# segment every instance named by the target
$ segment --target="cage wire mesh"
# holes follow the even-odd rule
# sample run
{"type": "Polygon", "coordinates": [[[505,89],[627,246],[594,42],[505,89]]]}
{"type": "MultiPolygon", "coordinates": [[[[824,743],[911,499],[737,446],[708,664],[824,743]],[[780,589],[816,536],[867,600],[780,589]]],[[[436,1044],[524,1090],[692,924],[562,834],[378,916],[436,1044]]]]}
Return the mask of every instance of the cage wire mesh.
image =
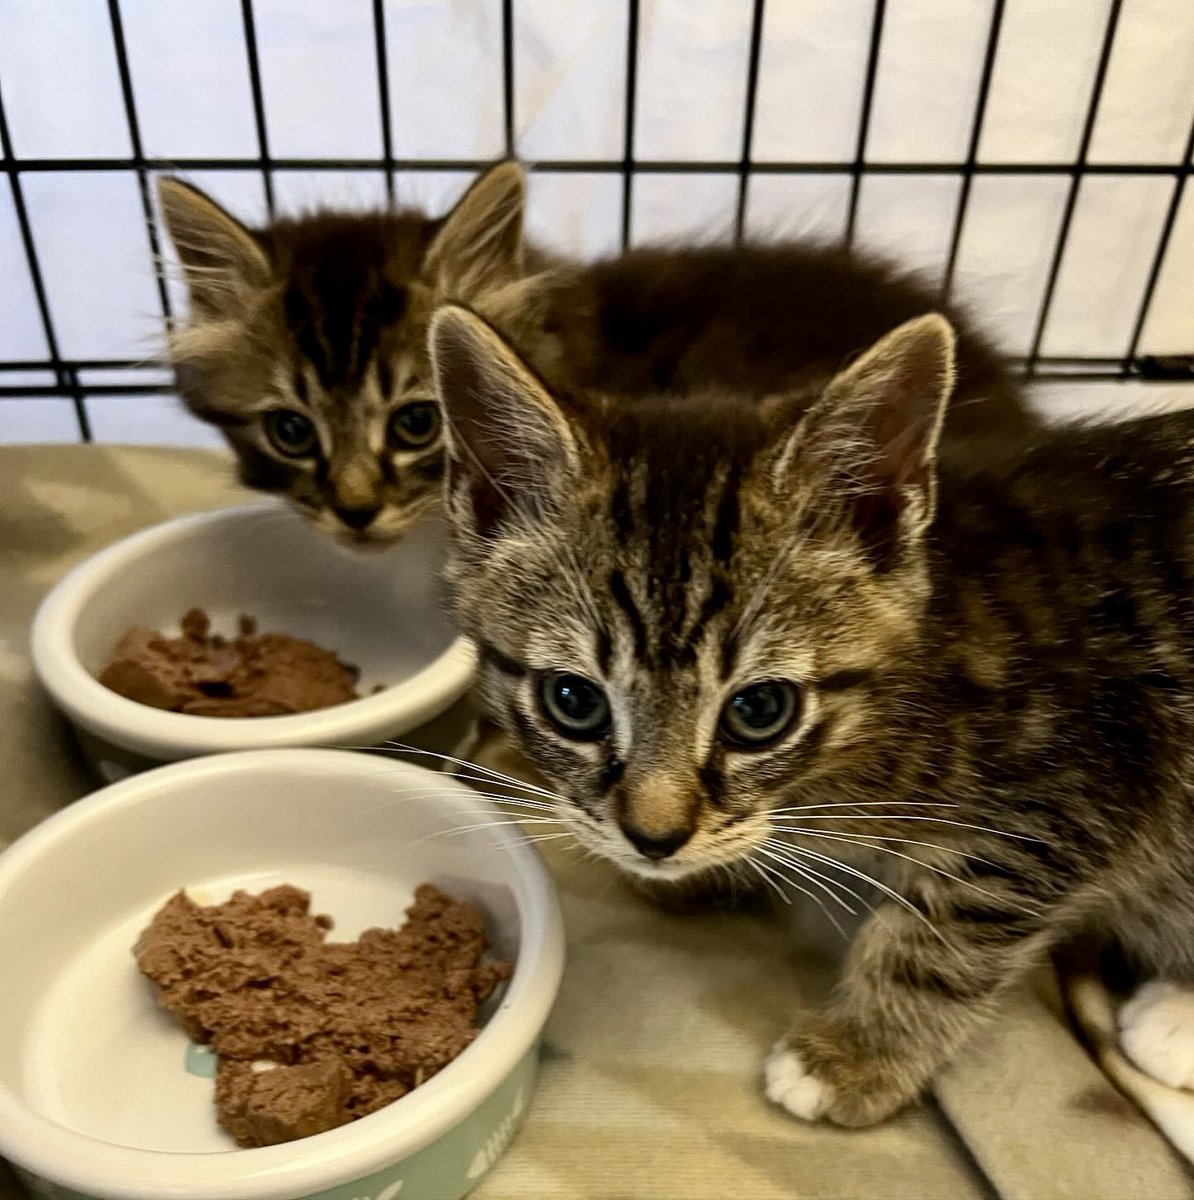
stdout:
{"type": "MultiPolygon", "coordinates": [[[[0,145],[8,195],[0,194],[0,259],[9,291],[0,311],[0,435],[15,406],[52,398],[70,411],[70,436],[93,439],[97,402],[170,392],[170,378],[151,358],[98,352],[117,302],[77,302],[78,272],[105,270],[103,208],[131,180],[159,336],[182,299],[162,268],[163,236],[155,212],[154,177],[165,171],[224,182],[226,195],[248,194],[238,181],[259,180],[265,211],[274,213],[302,179],[310,200],[345,173],[377,182],[376,203],[404,200],[400,180],[438,177],[449,191],[496,156],[520,154],[533,167],[532,196],[568,179],[556,202],[601,212],[570,215],[573,248],[608,249],[683,231],[668,222],[686,204],[698,233],[740,239],[794,231],[858,242],[871,209],[889,219],[886,250],[901,248],[900,205],[916,229],[931,225],[933,267],[943,295],[981,303],[962,285],[971,233],[986,224],[987,254],[1020,289],[1019,312],[1001,336],[1008,357],[1033,380],[1192,379],[1194,332],[1187,278],[1194,261],[1194,210],[1186,189],[1194,143],[1194,6],[1183,0],[876,0],[595,0],[563,9],[542,0],[345,0],[305,26],[306,50],[286,37],[300,7],[284,0],[212,0],[201,8],[170,0],[0,0],[0,145]],[[242,153],[160,156],[162,112],[137,94],[154,70],[155,36],[171,50],[164,68],[186,76],[188,21],[233,23],[247,85],[239,101],[249,106],[242,153]],[[337,135],[344,154],[292,153],[272,135],[281,104],[298,105],[298,120],[329,99],[303,72],[338,55],[335,25],[356,37],[359,70],[341,74],[358,112],[337,135]],[[116,107],[96,153],[79,153],[66,114],[37,108],[49,74],[86,64],[116,107]],[[546,136],[527,129],[523,111],[548,112],[577,87],[568,62],[604,43],[616,81],[546,136]],[[432,118],[410,98],[411,77],[433,81],[441,71],[443,96],[425,103],[472,110],[490,140],[448,138],[438,154],[432,118]],[[1054,345],[1059,309],[1099,289],[1115,289],[1111,312],[1092,322],[1079,353],[1054,345]],[[62,237],[56,197],[69,179],[92,218],[62,237]],[[961,46],[964,63],[950,95],[934,96],[934,75],[961,46]],[[38,353],[14,354],[4,332],[21,321],[38,353]],[[892,156],[890,131],[903,120],[914,153],[892,156]],[[271,95],[268,56],[290,80],[288,97],[271,95]],[[931,128],[944,118],[959,154],[935,154],[946,141],[931,128]],[[603,111],[600,136],[583,133],[596,104],[603,111]],[[893,73],[889,63],[910,60],[921,76],[893,73]],[[1054,100],[1040,104],[1040,74],[1048,74],[1054,100]],[[572,33],[551,34],[568,10],[575,18],[572,33]],[[87,15],[102,23],[102,40],[87,35],[87,15]],[[43,134],[24,133],[32,113],[43,134]],[[262,9],[272,32],[262,47],[262,9]]],[[[231,110],[237,88],[203,94],[214,123],[231,110]]]]}

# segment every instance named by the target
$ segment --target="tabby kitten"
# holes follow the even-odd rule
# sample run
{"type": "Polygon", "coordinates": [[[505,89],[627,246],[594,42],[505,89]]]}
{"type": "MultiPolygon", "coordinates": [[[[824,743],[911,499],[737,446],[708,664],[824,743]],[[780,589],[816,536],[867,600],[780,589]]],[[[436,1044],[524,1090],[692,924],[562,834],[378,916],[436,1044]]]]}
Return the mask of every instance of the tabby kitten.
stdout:
{"type": "Polygon", "coordinates": [[[560,792],[559,817],[584,845],[646,881],[685,880],[720,871],[784,882],[830,904],[852,904],[860,880],[877,878],[881,902],[850,945],[839,988],[823,1011],[799,1021],[766,1060],[766,1094],[796,1116],[864,1127],[914,1098],[989,1013],[999,994],[1077,927],[1107,929],[1163,975],[1191,978],[1194,963],[1194,414],[1171,415],[1117,428],[1040,434],[1029,448],[937,456],[942,425],[954,381],[954,334],[937,314],[907,322],[838,374],[810,410],[802,393],[759,407],[726,390],[680,401],[666,395],[629,402],[548,388],[489,325],[461,307],[444,308],[430,329],[436,382],[448,416],[448,508],[454,536],[450,573],[459,623],[482,650],[482,695],[490,713],[560,792]]]}
{"type": "Polygon", "coordinates": [[[248,486],[282,494],[322,531],[354,544],[384,544],[402,535],[438,498],[443,461],[440,411],[433,394],[425,344],[427,322],[435,305],[447,297],[474,301],[488,288],[506,283],[523,273],[527,256],[522,237],[524,179],[519,165],[504,161],[480,176],[448,216],[437,221],[411,209],[354,214],[324,210],[305,217],[277,219],[257,230],[244,225],[196,188],[177,179],[163,179],[159,191],[164,220],[180,259],[192,301],[189,322],[171,339],[170,352],[180,391],[191,412],[221,429],[237,456],[241,478],[248,486]]]}

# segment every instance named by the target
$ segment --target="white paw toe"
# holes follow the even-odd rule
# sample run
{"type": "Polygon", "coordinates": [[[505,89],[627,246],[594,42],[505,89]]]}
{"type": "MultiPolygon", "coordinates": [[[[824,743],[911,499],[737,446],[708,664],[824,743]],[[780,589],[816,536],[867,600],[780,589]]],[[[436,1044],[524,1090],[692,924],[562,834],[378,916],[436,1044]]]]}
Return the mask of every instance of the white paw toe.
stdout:
{"type": "Polygon", "coordinates": [[[1119,1013],[1120,1044],[1127,1057],[1144,1073],[1171,1087],[1194,1089],[1194,987],[1156,979],[1142,986],[1119,1013]]]}
{"type": "Polygon", "coordinates": [[[766,1060],[764,1068],[764,1088],[767,1098],[797,1118],[809,1121],[820,1119],[832,1101],[832,1089],[827,1083],[809,1073],[799,1056],[782,1041],[777,1043],[766,1060]]]}

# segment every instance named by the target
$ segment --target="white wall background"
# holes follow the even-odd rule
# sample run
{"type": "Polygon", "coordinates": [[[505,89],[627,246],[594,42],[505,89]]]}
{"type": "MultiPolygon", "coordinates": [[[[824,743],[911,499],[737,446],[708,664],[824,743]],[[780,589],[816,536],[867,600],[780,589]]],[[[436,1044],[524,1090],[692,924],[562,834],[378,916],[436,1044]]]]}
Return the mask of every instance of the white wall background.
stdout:
{"type": "MultiPolygon", "coordinates": [[[[129,169],[49,169],[19,174],[61,353],[65,359],[141,360],[155,353],[163,326],[136,177],[129,169]]],[[[0,0],[0,88],[17,159],[128,159],[132,149],[105,0],[0,0]]],[[[254,157],[258,150],[239,3],[234,0],[121,0],[144,155],[164,159],[254,157]]],[[[255,0],[269,150],[276,158],[380,159],[383,141],[370,0],[255,0]]],[[[398,159],[487,159],[503,152],[501,0],[385,0],[393,153],[398,159]]],[[[515,119],[518,151],[527,160],[618,160],[625,146],[626,0],[514,0],[515,119]]],[[[641,0],[633,149],[636,159],[725,162],[741,156],[751,0],[641,0]]],[[[766,0],[752,156],[758,162],[841,163],[854,157],[874,0],[766,0]]],[[[888,0],[866,156],[879,163],[955,163],[966,157],[993,0],[888,0]]],[[[1110,0],[1008,0],[979,150],[980,163],[1067,164],[1077,151],[1110,0]]],[[[1119,356],[1125,352],[1176,180],[1173,174],[1088,174],[1081,185],[1041,352],[1048,356],[1119,356]]],[[[1092,164],[1177,165],[1194,116],[1194,0],[1125,0],[1088,158],[1092,164]]],[[[1070,176],[1024,172],[975,177],[957,264],[957,294],[983,311],[1009,355],[1029,350],[1070,176]]],[[[862,179],[855,237],[940,278],[962,183],[959,175],[894,173],[862,179]]],[[[616,173],[539,173],[532,180],[529,224],[545,243],[584,255],[616,250],[622,226],[622,180],[616,173]]],[[[733,173],[669,174],[644,170],[631,192],[631,239],[730,236],[739,184],[733,173]]],[[[842,235],[851,177],[815,172],[754,175],[747,194],[746,232],[753,237],[842,235]]],[[[1186,188],[1139,352],[1194,351],[1194,188],[1186,188]]],[[[0,361],[43,360],[47,348],[7,180],[0,180],[0,361]]],[[[96,440],[209,443],[210,433],[178,412],[171,397],[105,395],[87,400],[96,440]]],[[[384,203],[381,171],[295,169],[273,175],[279,209],[384,203]]],[[[0,441],[75,440],[77,431],[69,399],[0,399],[0,441]]],[[[210,169],[189,175],[247,219],[264,215],[264,191],[256,171],[210,169]]],[[[398,200],[443,208],[462,189],[467,172],[402,170],[394,177],[398,200]]],[[[1116,402],[1157,391],[1100,385],[1052,392],[1058,406],[1116,402]]],[[[82,384],[125,385],[159,376],[94,368],[81,373],[82,384]]],[[[0,371],[0,385],[34,387],[54,382],[48,371],[0,371]]]]}

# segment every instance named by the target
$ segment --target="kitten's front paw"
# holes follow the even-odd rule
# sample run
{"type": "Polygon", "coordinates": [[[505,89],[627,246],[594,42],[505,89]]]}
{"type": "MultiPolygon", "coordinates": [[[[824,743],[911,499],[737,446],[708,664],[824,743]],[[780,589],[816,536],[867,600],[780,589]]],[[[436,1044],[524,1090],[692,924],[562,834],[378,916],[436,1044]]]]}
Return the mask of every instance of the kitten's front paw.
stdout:
{"type": "Polygon", "coordinates": [[[1194,1089],[1194,987],[1163,980],[1154,980],[1142,986],[1119,1013],[1120,1043],[1127,1057],[1144,1073],[1171,1087],[1194,1089]]]}
{"type": "Polygon", "coordinates": [[[913,1099],[919,1090],[913,1071],[895,1071],[858,1048],[831,1023],[813,1018],[774,1046],[763,1068],[766,1097],[798,1118],[811,1121],[823,1118],[846,1127],[867,1127],[886,1119],[913,1099]]]}
{"type": "Polygon", "coordinates": [[[764,1090],[768,1099],[797,1118],[808,1121],[818,1120],[825,1112],[833,1098],[830,1085],[809,1072],[799,1054],[790,1047],[786,1039],[781,1039],[772,1049],[764,1064],[764,1090]]]}

